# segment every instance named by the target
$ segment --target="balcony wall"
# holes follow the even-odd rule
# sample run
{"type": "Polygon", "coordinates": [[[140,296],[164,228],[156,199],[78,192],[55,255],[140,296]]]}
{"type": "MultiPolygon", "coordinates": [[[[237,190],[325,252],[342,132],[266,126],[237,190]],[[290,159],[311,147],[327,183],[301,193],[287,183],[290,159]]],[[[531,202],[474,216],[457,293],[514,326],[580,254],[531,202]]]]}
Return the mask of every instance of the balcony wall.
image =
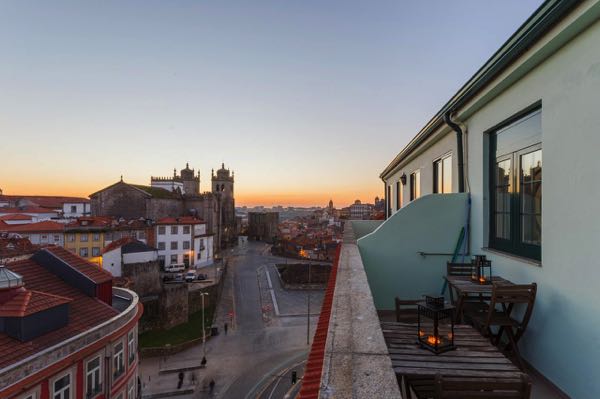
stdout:
{"type": "Polygon", "coordinates": [[[398,296],[404,299],[417,299],[426,293],[439,293],[442,287],[447,262],[451,257],[459,237],[460,231],[466,220],[468,194],[461,193],[453,194],[433,194],[422,197],[408,204],[378,226],[361,222],[352,222],[359,238],[357,242],[376,308],[380,310],[394,310],[394,297],[398,296]],[[373,226],[373,231],[360,236],[373,226]],[[428,254],[449,254],[447,255],[426,255],[428,254]]]}

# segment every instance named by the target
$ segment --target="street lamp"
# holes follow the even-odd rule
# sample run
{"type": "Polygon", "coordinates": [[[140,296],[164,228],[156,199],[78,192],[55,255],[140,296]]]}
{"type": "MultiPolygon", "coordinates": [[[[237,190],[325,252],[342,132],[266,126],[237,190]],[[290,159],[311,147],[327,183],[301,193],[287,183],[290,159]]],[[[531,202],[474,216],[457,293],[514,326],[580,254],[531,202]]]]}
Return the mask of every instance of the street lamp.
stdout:
{"type": "Polygon", "coordinates": [[[205,292],[201,292],[202,315],[202,336],[203,352],[203,356],[202,363],[206,365],[206,353],[205,344],[206,340],[205,319],[205,315],[204,311],[205,307],[204,296],[209,295],[209,294],[205,292]]]}

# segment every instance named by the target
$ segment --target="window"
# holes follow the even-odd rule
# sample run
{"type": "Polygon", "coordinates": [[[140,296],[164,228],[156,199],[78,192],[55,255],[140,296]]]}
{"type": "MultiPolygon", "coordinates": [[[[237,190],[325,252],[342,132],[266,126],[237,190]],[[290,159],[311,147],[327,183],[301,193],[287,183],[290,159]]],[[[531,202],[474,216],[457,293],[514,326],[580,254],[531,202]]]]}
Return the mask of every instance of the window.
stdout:
{"type": "Polygon", "coordinates": [[[135,359],[136,353],[137,351],[135,343],[135,335],[133,330],[128,333],[128,360],[129,360],[128,364],[131,365],[135,359]]]}
{"type": "Polygon", "coordinates": [[[433,185],[434,183],[433,192],[436,193],[452,193],[452,155],[448,155],[438,160],[435,161],[433,165],[434,166],[433,173],[433,185]]]}
{"type": "Polygon", "coordinates": [[[410,200],[412,201],[419,198],[421,196],[420,183],[420,172],[421,171],[417,170],[410,175],[410,200]]]}
{"type": "Polygon", "coordinates": [[[178,242],[176,241],[171,241],[170,245],[170,249],[173,250],[177,250],[178,248],[178,242]]]}
{"type": "Polygon", "coordinates": [[[200,260],[201,258],[201,254],[200,250],[197,254],[197,260],[200,260]]]}
{"type": "Polygon", "coordinates": [[[146,234],[144,230],[141,230],[137,232],[137,238],[140,240],[142,240],[146,238],[146,234]]]}
{"type": "Polygon", "coordinates": [[[134,399],[136,398],[135,385],[135,381],[133,378],[129,380],[128,385],[127,391],[128,399],[134,399]]]}
{"type": "Polygon", "coordinates": [[[124,349],[123,344],[124,343],[120,342],[114,346],[113,357],[113,375],[115,379],[119,377],[124,371],[124,349]]]}
{"type": "Polygon", "coordinates": [[[386,200],[387,210],[387,215],[388,217],[391,216],[392,207],[391,204],[391,185],[388,185],[387,190],[386,200]]]}
{"type": "Polygon", "coordinates": [[[178,226],[171,226],[171,234],[174,235],[178,234],[178,226]]]}
{"type": "Polygon", "coordinates": [[[158,242],[158,250],[165,250],[165,242],[158,242]]]}
{"type": "Polygon", "coordinates": [[[401,208],[402,204],[402,186],[400,181],[397,181],[396,184],[396,210],[398,210],[401,208]]]}
{"type": "Polygon", "coordinates": [[[183,233],[186,234],[190,234],[190,226],[183,226],[183,233]]]}
{"type": "Polygon", "coordinates": [[[159,226],[158,229],[158,235],[165,235],[165,230],[166,230],[165,226],[159,226]]]}
{"type": "Polygon", "coordinates": [[[60,242],[60,235],[54,235],[53,238],[54,242],[60,242]]]}
{"type": "Polygon", "coordinates": [[[87,233],[81,233],[80,236],[80,241],[83,242],[88,242],[88,238],[89,238],[87,233]]]}
{"type": "Polygon", "coordinates": [[[183,259],[184,266],[187,268],[188,266],[189,268],[190,260],[190,255],[188,254],[184,254],[183,259]]]}
{"type": "Polygon", "coordinates": [[[189,249],[190,247],[190,241],[183,241],[182,246],[183,249],[189,249]]]}
{"type": "Polygon", "coordinates": [[[163,255],[159,255],[158,258],[158,260],[160,267],[164,268],[165,264],[165,256],[163,255]]]}
{"type": "Polygon", "coordinates": [[[177,264],[178,260],[178,256],[174,254],[175,255],[171,255],[170,258],[171,264],[177,264]]]}
{"type": "Polygon", "coordinates": [[[489,246],[494,248],[537,260],[541,260],[542,171],[541,117],[540,109],[521,117],[492,132],[490,138],[490,219],[489,246]]]}
{"type": "Polygon", "coordinates": [[[55,380],[52,387],[53,388],[52,399],[71,399],[71,374],[67,374],[60,378],[55,380]]]}
{"type": "Polygon", "coordinates": [[[46,235],[41,235],[41,241],[43,242],[47,242],[48,240],[48,236],[46,235]]]}
{"type": "Polygon", "coordinates": [[[92,250],[92,256],[95,257],[100,256],[100,248],[98,247],[93,247],[92,250]]]}
{"type": "Polygon", "coordinates": [[[100,239],[100,234],[98,233],[93,233],[93,241],[99,241],[100,239]]]}
{"type": "Polygon", "coordinates": [[[96,396],[102,390],[101,383],[101,360],[99,356],[92,360],[87,363],[86,368],[86,389],[87,397],[90,398],[96,396]]]}
{"type": "Polygon", "coordinates": [[[37,399],[38,395],[37,396],[37,392],[32,392],[34,393],[31,393],[23,397],[22,399],[37,399]]]}
{"type": "Polygon", "coordinates": [[[69,212],[73,213],[76,213],[77,211],[77,207],[75,205],[71,205],[70,207],[71,211],[69,212]]]}
{"type": "Polygon", "coordinates": [[[88,248],[86,247],[82,248],[80,248],[79,253],[80,256],[83,257],[88,257],[88,248]]]}
{"type": "Polygon", "coordinates": [[[70,242],[75,242],[75,235],[73,234],[67,234],[67,241],[70,242]]]}
{"type": "Polygon", "coordinates": [[[200,239],[199,244],[199,250],[203,250],[205,249],[204,240],[205,239],[200,239]]]}

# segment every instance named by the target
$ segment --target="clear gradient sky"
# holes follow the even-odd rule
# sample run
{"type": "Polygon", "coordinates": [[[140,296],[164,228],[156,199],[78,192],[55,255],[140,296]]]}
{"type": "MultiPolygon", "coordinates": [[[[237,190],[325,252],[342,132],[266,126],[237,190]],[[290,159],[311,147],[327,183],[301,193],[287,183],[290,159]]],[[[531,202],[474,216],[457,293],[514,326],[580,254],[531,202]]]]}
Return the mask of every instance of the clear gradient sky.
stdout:
{"type": "Polygon", "coordinates": [[[427,121],[540,4],[541,0],[400,1],[307,0],[299,1],[5,1],[0,1],[0,188],[7,194],[87,195],[117,181],[122,173],[126,182],[149,184],[150,175],[168,175],[186,164],[202,171],[202,190],[210,190],[210,169],[224,162],[236,172],[236,201],[238,205],[324,205],[332,197],[336,206],[345,206],[357,198],[370,202],[384,191],[378,174],[427,121]]]}

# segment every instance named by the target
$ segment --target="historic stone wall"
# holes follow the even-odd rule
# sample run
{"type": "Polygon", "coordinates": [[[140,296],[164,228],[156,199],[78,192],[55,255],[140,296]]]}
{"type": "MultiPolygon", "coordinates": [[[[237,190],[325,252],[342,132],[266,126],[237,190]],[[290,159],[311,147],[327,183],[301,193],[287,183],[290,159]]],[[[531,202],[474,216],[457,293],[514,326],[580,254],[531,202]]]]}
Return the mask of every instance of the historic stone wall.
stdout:
{"type": "Polygon", "coordinates": [[[150,198],[146,200],[146,217],[155,220],[166,217],[176,217],[188,214],[184,207],[184,203],[181,199],[173,198],[150,198]]]}
{"type": "Polygon", "coordinates": [[[141,298],[151,295],[160,293],[161,287],[160,267],[157,260],[152,262],[150,262],[127,264],[122,265],[122,271],[123,277],[129,278],[132,284],[130,288],[138,294],[141,298]]]}
{"type": "Polygon", "coordinates": [[[102,191],[91,197],[91,211],[93,216],[110,216],[128,218],[135,218],[146,217],[146,200],[147,196],[142,192],[131,187],[126,184],[120,184],[118,183],[102,191]]]}
{"type": "Polygon", "coordinates": [[[171,284],[165,285],[161,294],[159,308],[161,322],[160,328],[166,330],[188,321],[188,290],[185,283],[179,284],[171,284]]]}

